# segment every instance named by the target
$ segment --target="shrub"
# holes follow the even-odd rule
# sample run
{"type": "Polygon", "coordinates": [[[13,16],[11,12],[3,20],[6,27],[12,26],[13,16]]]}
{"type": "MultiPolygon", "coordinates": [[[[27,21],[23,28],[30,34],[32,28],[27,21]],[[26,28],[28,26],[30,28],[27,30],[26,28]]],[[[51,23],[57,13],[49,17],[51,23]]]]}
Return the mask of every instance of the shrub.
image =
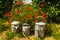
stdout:
{"type": "Polygon", "coordinates": [[[4,16],[5,12],[10,11],[12,7],[12,4],[13,0],[0,0],[0,18],[4,18],[4,16]]]}

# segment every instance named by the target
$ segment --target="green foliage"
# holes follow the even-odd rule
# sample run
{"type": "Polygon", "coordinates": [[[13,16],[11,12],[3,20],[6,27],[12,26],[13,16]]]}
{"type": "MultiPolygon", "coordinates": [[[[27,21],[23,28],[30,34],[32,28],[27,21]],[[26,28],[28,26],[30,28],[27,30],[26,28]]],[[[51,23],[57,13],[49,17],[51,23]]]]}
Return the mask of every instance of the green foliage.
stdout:
{"type": "Polygon", "coordinates": [[[59,33],[60,29],[59,31],[60,28],[56,27],[56,24],[54,23],[49,23],[51,24],[46,24],[45,31],[45,35],[49,35],[53,37],[55,40],[59,40],[60,38],[60,31],[59,33]]]}
{"type": "Polygon", "coordinates": [[[5,12],[10,11],[12,7],[12,4],[13,0],[0,0],[0,18],[4,18],[4,16],[5,12]]]}
{"type": "Polygon", "coordinates": [[[9,40],[10,40],[15,37],[15,33],[11,32],[12,31],[7,31],[6,35],[7,35],[6,39],[9,40]]]}
{"type": "MultiPolygon", "coordinates": [[[[60,15],[59,17],[60,13],[60,4],[59,6],[60,2],[59,0],[32,0],[33,2],[32,1],[33,5],[32,7],[34,11],[35,10],[42,9],[45,13],[46,11],[47,17],[48,15],[47,22],[51,22],[60,23],[59,19],[60,21],[60,15]],[[45,4],[45,7],[43,8],[40,7],[40,4],[43,3],[45,4]]],[[[6,12],[11,10],[12,6],[13,0],[5,0],[7,1],[3,0],[0,0],[0,10],[1,8],[0,13],[0,17],[3,18],[5,13],[6,12]]],[[[28,12],[23,8],[24,9],[22,12],[23,14],[23,11],[24,11],[28,12]]],[[[21,14],[20,16],[22,16],[21,14]]],[[[25,7],[25,6],[24,5],[24,7],[25,7]]],[[[18,9],[19,9],[19,8],[18,7],[18,9]]],[[[32,11],[32,13],[33,13],[33,12],[32,11]]],[[[18,18],[17,17],[17,19],[18,19],[18,18]]]]}
{"type": "Polygon", "coordinates": [[[47,35],[51,36],[52,32],[51,28],[51,24],[46,24],[45,28],[44,32],[45,30],[45,35],[47,35]]]}
{"type": "MultiPolygon", "coordinates": [[[[60,4],[58,0],[57,3],[52,4],[51,2],[46,2],[46,9],[45,7],[46,11],[46,12],[48,16],[47,21],[49,22],[60,23],[59,19],[60,21],[60,15],[59,17],[60,13],[59,15],[60,11],[60,6],[59,8],[60,5],[58,4],[60,4]]],[[[55,2],[56,2],[56,1],[55,0],[55,2]]]]}
{"type": "Polygon", "coordinates": [[[53,39],[60,40],[60,33],[56,34],[53,36],[55,38],[53,39]]]}
{"type": "Polygon", "coordinates": [[[36,3],[35,5],[38,5],[37,8],[39,7],[42,2],[43,4],[44,2],[45,6],[44,8],[40,8],[45,12],[46,12],[47,16],[48,16],[47,21],[49,23],[53,22],[54,23],[60,23],[59,19],[60,21],[60,15],[59,17],[60,13],[60,6],[59,8],[60,4],[60,1],[58,0],[35,0],[35,4],[36,3]]]}
{"type": "Polygon", "coordinates": [[[24,37],[22,33],[23,32],[20,32],[16,35],[21,38],[22,37],[24,37]]]}
{"type": "Polygon", "coordinates": [[[56,5],[49,7],[49,9],[47,13],[48,16],[47,21],[49,22],[60,23],[60,22],[59,19],[60,21],[60,17],[59,14],[60,16],[59,12],[60,13],[57,7],[54,6],[56,5]]]}
{"type": "Polygon", "coordinates": [[[3,24],[4,20],[0,19],[0,32],[1,32],[5,31],[9,28],[4,25],[3,24]]]}
{"type": "Polygon", "coordinates": [[[22,32],[17,33],[17,34],[10,31],[7,31],[6,34],[7,37],[6,38],[7,40],[11,40],[16,36],[21,37],[19,38],[24,37],[22,33],[22,32]]]}
{"type": "Polygon", "coordinates": [[[51,33],[51,35],[54,39],[59,40],[60,38],[60,34],[59,30],[60,28],[56,27],[56,24],[54,23],[50,23],[48,29],[50,28],[50,31],[49,30],[46,32],[50,33],[49,32],[51,33]]]}
{"type": "Polygon", "coordinates": [[[0,32],[6,31],[8,28],[4,26],[0,25],[0,32]]]}

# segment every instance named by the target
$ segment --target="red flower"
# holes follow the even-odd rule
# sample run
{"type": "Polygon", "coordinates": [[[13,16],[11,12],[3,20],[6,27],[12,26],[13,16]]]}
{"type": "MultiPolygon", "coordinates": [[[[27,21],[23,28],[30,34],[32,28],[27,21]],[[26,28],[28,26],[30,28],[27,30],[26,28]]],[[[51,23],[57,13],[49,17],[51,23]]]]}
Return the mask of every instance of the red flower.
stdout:
{"type": "Polygon", "coordinates": [[[12,17],[12,13],[10,12],[6,12],[5,15],[7,17],[12,17]]]}
{"type": "Polygon", "coordinates": [[[28,13],[27,18],[31,18],[31,14],[29,14],[28,13]]]}
{"type": "Polygon", "coordinates": [[[30,11],[31,9],[31,7],[27,7],[27,10],[30,11]]]}
{"type": "Polygon", "coordinates": [[[16,3],[19,5],[22,5],[23,3],[24,2],[20,1],[16,3]]]}
{"type": "Polygon", "coordinates": [[[47,17],[45,13],[42,14],[42,15],[45,19],[47,17]]]}
{"type": "Polygon", "coordinates": [[[42,3],[42,4],[39,5],[42,7],[44,7],[46,5],[42,3]]]}
{"type": "Polygon", "coordinates": [[[21,18],[22,21],[24,21],[24,18],[21,18]]]}
{"type": "Polygon", "coordinates": [[[8,24],[11,24],[13,22],[10,20],[9,19],[8,24]]]}
{"type": "Polygon", "coordinates": [[[20,10],[16,10],[16,14],[20,15],[18,14],[20,14],[20,10]]]}
{"type": "Polygon", "coordinates": [[[35,22],[38,22],[38,20],[35,20],[35,22]]]}

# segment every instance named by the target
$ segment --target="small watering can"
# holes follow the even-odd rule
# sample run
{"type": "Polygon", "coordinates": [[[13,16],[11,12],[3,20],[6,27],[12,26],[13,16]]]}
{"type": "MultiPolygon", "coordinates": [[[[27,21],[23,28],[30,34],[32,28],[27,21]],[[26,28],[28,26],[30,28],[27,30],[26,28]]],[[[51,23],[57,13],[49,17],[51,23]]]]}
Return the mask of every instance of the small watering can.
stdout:
{"type": "Polygon", "coordinates": [[[11,28],[12,32],[19,32],[17,31],[20,25],[20,22],[18,21],[13,21],[11,24],[11,28]]]}
{"type": "Polygon", "coordinates": [[[44,37],[44,28],[46,23],[42,22],[38,22],[36,23],[35,24],[35,35],[38,39],[39,37],[42,38],[44,37]]]}

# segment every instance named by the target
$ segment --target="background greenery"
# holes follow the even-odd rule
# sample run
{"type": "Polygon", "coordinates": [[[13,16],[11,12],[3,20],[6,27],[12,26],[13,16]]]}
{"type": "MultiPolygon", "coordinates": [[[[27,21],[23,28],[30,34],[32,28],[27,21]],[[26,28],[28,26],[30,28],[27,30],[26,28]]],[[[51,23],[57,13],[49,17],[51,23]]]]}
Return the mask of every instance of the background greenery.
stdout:
{"type": "MultiPolygon", "coordinates": [[[[59,17],[60,13],[60,6],[59,8],[60,4],[60,1],[58,0],[33,0],[35,3],[37,7],[38,5],[37,9],[38,8],[40,3],[44,3],[45,5],[46,6],[42,9],[46,12],[47,12],[48,17],[47,20],[49,22],[51,22],[60,23],[59,19],[60,21],[60,15],[59,17]]],[[[5,12],[10,11],[12,7],[13,0],[0,0],[0,18],[4,18],[4,16],[5,12]]]]}
{"type": "Polygon", "coordinates": [[[0,18],[6,18],[4,16],[5,12],[10,11],[12,7],[13,0],[0,0],[0,18]]]}

